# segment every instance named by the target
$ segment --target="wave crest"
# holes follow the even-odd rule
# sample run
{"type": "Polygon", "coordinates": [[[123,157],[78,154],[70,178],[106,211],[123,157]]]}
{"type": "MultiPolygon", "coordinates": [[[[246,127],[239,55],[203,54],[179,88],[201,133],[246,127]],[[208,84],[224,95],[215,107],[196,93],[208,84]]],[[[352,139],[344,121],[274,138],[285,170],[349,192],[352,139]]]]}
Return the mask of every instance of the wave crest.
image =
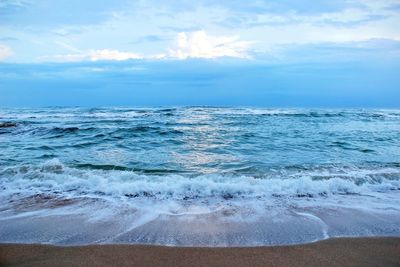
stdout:
{"type": "Polygon", "coordinates": [[[309,197],[327,197],[340,194],[369,194],[387,192],[400,189],[400,172],[397,168],[364,171],[364,176],[352,177],[351,172],[347,174],[321,173],[322,176],[316,176],[315,172],[303,172],[293,175],[259,178],[248,176],[226,175],[216,174],[193,176],[186,176],[173,174],[159,175],[146,175],[127,170],[93,169],[80,169],[67,167],[55,158],[39,166],[27,166],[7,168],[0,172],[0,184],[3,189],[1,194],[11,195],[16,193],[31,195],[42,193],[59,194],[63,196],[75,197],[88,196],[92,197],[139,198],[167,199],[180,200],[220,198],[225,200],[234,199],[255,199],[309,197]]]}

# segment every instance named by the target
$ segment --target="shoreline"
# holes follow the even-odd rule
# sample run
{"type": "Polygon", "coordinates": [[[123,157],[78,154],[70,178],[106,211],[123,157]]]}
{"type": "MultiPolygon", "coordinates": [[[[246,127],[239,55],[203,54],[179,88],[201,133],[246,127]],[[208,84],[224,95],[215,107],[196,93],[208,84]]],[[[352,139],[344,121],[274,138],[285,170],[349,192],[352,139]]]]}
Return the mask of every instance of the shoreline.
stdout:
{"type": "Polygon", "coordinates": [[[35,244],[0,244],[0,266],[400,266],[400,237],[361,237],[359,238],[333,238],[306,244],[283,246],[237,247],[180,247],[149,245],[121,244],[88,245],[82,246],[62,246],[35,244]]]}

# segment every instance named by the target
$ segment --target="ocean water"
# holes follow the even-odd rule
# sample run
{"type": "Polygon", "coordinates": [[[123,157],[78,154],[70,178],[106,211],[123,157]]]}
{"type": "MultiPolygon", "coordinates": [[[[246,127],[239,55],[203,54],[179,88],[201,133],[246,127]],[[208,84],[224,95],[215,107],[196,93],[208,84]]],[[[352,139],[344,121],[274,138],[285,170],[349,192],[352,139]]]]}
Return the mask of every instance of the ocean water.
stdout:
{"type": "Polygon", "coordinates": [[[76,108],[0,109],[0,242],[67,244],[118,243],[136,243],[193,246],[250,246],[304,243],[338,236],[400,236],[400,110],[346,109],[277,109],[243,108],[181,107],[177,108],[76,108]]]}

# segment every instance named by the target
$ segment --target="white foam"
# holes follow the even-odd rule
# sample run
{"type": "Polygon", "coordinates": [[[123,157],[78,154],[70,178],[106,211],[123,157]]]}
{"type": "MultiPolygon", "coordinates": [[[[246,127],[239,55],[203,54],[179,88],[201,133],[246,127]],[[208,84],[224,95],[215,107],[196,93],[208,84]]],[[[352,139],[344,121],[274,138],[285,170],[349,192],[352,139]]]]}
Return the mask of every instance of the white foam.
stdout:
{"type": "Polygon", "coordinates": [[[21,166],[0,170],[0,217],[3,232],[0,236],[0,242],[49,242],[65,244],[103,242],[116,242],[187,245],[248,245],[283,244],[307,242],[345,234],[355,236],[400,234],[397,222],[400,216],[400,190],[399,169],[384,168],[372,170],[337,169],[318,171],[302,171],[258,178],[248,176],[204,175],[194,177],[177,175],[143,175],[128,171],[78,169],[65,166],[56,158],[37,166],[21,166]],[[55,220],[63,222],[49,232],[47,225],[55,220]],[[72,199],[71,204],[57,205],[57,200],[72,199]],[[316,180],[312,178],[316,173],[324,175],[316,180]],[[16,222],[19,226],[17,235],[13,226],[16,222]],[[78,229],[72,219],[80,221],[78,229]],[[343,219],[341,214],[352,214],[343,219]],[[225,225],[231,225],[232,230],[227,229],[225,225]],[[43,195],[51,198],[40,199],[43,195]],[[217,233],[216,238],[209,239],[217,233]],[[239,237],[235,231],[241,232],[239,237]]]}
{"type": "Polygon", "coordinates": [[[238,176],[214,174],[193,177],[177,175],[146,175],[127,171],[105,170],[90,170],[70,168],[65,166],[57,159],[53,159],[37,167],[31,166],[8,168],[1,171],[0,185],[5,188],[0,194],[12,194],[16,192],[30,194],[49,192],[56,192],[70,196],[83,196],[88,195],[100,197],[104,196],[120,198],[137,198],[170,199],[180,200],[213,198],[234,199],[260,199],[275,197],[327,197],[340,194],[352,194],[367,195],[379,193],[388,193],[400,189],[400,170],[387,168],[372,170],[347,170],[336,173],[328,170],[301,172],[278,174],[263,178],[256,178],[248,176],[238,176]],[[312,178],[317,174],[321,177],[317,180],[312,178]],[[397,179],[392,178],[397,175],[397,179]]]}

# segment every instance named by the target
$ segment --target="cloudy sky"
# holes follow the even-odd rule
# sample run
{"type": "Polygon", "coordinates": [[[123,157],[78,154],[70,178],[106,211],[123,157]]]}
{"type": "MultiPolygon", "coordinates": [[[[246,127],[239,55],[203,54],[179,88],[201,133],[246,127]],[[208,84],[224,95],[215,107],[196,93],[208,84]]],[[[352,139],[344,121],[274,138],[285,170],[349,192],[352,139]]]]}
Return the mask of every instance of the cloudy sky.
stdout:
{"type": "Polygon", "coordinates": [[[59,0],[0,0],[0,94],[0,104],[5,105],[182,105],[200,104],[221,105],[309,106],[397,106],[394,98],[399,97],[400,71],[400,0],[260,0],[256,1],[228,0],[217,1],[203,0],[197,1],[59,0]]]}

